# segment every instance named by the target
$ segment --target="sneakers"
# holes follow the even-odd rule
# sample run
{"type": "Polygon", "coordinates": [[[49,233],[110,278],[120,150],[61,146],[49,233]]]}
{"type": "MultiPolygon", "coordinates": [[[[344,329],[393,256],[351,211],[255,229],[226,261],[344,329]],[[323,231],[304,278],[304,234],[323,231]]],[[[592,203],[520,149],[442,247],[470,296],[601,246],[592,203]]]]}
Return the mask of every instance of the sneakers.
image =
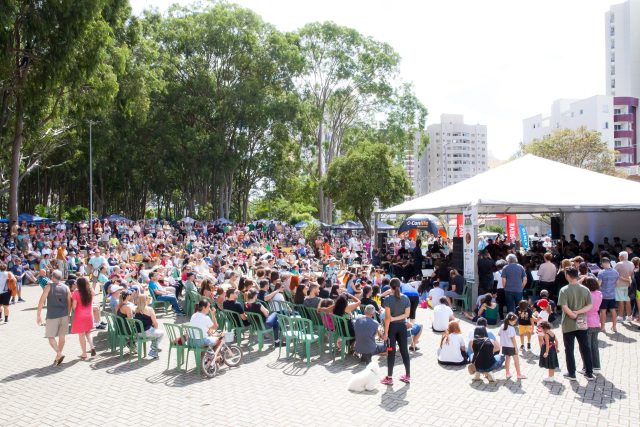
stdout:
{"type": "Polygon", "coordinates": [[[585,374],[585,378],[589,381],[594,381],[596,378],[592,375],[594,374],[585,374]]]}
{"type": "Polygon", "coordinates": [[[24,300],[24,299],[20,297],[19,299],[18,297],[18,302],[26,302],[26,300],[24,300]]]}
{"type": "Polygon", "coordinates": [[[548,383],[555,382],[555,378],[553,377],[546,377],[542,380],[544,383],[548,383]]]}
{"type": "Polygon", "coordinates": [[[380,382],[384,385],[393,385],[393,380],[392,378],[387,376],[388,377],[384,377],[380,382]]]}
{"type": "Polygon", "coordinates": [[[90,352],[91,356],[94,357],[95,357],[97,353],[96,352],[95,348],[92,348],[90,352]]]}
{"type": "Polygon", "coordinates": [[[599,368],[593,368],[593,371],[595,372],[599,372],[602,370],[599,368]]]}
{"type": "Polygon", "coordinates": [[[16,301],[13,297],[10,301],[11,306],[12,305],[16,303],[16,301]]]}
{"type": "Polygon", "coordinates": [[[623,321],[623,317],[621,316],[617,316],[617,320],[618,322],[622,322],[623,321]]]}
{"type": "Polygon", "coordinates": [[[563,377],[564,377],[570,380],[571,381],[577,381],[577,379],[575,375],[571,375],[570,373],[566,372],[567,373],[563,373],[563,377]]]}
{"type": "Polygon", "coordinates": [[[524,345],[521,345],[520,348],[520,350],[524,351],[525,349],[524,345]]]}
{"type": "Polygon", "coordinates": [[[106,325],[100,324],[95,327],[96,330],[104,330],[106,329],[106,325]]]}
{"type": "Polygon", "coordinates": [[[401,381],[408,384],[412,381],[411,380],[410,376],[406,375],[402,375],[400,378],[400,382],[401,381]]]}
{"type": "Polygon", "coordinates": [[[159,357],[159,355],[157,351],[152,351],[154,350],[150,351],[149,351],[148,355],[150,355],[148,356],[154,359],[158,359],[159,357]]]}
{"type": "Polygon", "coordinates": [[[527,349],[530,350],[531,350],[531,343],[528,343],[527,345],[527,349]]]}
{"type": "Polygon", "coordinates": [[[632,320],[631,316],[626,316],[625,318],[625,322],[630,323],[632,322],[632,320]]]}

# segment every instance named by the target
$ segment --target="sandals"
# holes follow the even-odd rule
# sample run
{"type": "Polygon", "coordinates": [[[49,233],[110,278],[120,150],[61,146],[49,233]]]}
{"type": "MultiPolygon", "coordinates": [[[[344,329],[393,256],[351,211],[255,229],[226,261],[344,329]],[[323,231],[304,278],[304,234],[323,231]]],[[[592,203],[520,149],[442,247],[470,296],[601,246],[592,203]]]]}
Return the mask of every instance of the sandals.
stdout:
{"type": "Polygon", "coordinates": [[[59,357],[61,358],[56,359],[55,362],[55,366],[59,366],[63,361],[65,357],[63,354],[62,356],[59,357]]]}

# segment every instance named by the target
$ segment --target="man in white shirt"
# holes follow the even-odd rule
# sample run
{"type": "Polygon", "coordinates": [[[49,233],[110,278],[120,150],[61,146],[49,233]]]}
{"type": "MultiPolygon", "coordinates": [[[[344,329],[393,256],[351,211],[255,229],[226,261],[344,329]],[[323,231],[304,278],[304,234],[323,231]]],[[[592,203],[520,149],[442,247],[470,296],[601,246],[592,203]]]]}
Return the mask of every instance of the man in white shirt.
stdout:
{"type": "Polygon", "coordinates": [[[434,332],[443,332],[447,330],[449,322],[456,319],[446,297],[441,297],[439,301],[441,303],[433,309],[433,319],[432,328],[434,332]]]}
{"type": "Polygon", "coordinates": [[[440,305],[440,300],[445,296],[444,294],[444,290],[438,286],[434,286],[429,292],[428,297],[430,298],[433,309],[434,308],[439,305],[440,305]]]}
{"type": "Polygon", "coordinates": [[[215,315],[215,308],[213,314],[210,318],[208,314],[212,311],[209,300],[201,300],[196,307],[196,312],[191,317],[189,324],[201,330],[204,338],[204,343],[209,346],[217,347],[219,340],[216,330],[217,330],[217,323],[215,315]]]}

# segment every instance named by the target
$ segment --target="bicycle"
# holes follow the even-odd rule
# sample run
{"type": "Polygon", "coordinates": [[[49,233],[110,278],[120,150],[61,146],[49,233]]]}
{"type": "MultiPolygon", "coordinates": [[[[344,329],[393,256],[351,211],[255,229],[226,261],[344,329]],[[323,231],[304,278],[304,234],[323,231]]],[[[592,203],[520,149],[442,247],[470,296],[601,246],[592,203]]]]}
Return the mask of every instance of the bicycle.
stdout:
{"type": "MultiPolygon", "coordinates": [[[[239,346],[232,344],[228,344],[225,337],[221,337],[222,342],[214,350],[214,346],[209,346],[203,356],[201,363],[202,370],[205,376],[209,378],[212,378],[216,376],[219,366],[225,364],[229,367],[235,367],[240,364],[242,357],[242,351],[239,346]]],[[[230,341],[233,342],[233,337],[230,341]]]]}

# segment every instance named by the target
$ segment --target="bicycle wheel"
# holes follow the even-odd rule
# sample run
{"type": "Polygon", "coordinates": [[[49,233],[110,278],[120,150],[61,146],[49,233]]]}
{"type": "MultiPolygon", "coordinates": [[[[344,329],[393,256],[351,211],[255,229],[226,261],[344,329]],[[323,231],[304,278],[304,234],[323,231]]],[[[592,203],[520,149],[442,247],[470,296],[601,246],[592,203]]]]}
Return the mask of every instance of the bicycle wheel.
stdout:
{"type": "Polygon", "coordinates": [[[206,351],[202,357],[201,366],[203,372],[208,378],[212,378],[216,376],[218,368],[216,361],[216,354],[210,351],[206,351]]]}
{"type": "Polygon", "coordinates": [[[223,351],[224,362],[227,366],[232,367],[238,366],[240,364],[242,356],[242,351],[239,346],[235,345],[228,345],[223,351]]]}

